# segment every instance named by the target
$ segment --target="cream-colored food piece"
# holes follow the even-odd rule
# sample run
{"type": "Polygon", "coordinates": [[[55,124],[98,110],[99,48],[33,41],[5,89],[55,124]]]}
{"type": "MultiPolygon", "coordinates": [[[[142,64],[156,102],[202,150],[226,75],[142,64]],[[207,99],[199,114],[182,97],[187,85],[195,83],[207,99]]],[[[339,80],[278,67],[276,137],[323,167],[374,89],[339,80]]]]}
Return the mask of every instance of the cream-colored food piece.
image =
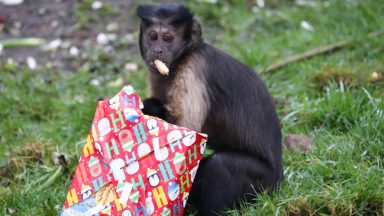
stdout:
{"type": "Polygon", "coordinates": [[[169,74],[169,70],[167,66],[166,67],[165,63],[160,60],[156,59],[154,62],[155,65],[159,72],[163,75],[167,75],[169,74]]]}

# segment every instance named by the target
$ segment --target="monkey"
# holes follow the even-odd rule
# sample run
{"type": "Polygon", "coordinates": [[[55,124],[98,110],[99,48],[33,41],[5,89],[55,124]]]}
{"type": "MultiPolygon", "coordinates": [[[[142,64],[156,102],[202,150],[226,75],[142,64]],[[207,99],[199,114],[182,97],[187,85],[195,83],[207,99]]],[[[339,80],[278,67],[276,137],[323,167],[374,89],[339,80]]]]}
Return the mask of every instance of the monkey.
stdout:
{"type": "Polygon", "coordinates": [[[225,210],[239,207],[241,202],[252,202],[257,194],[266,191],[272,191],[277,188],[283,176],[281,128],[275,106],[272,98],[261,78],[250,68],[236,59],[205,42],[202,36],[201,24],[191,11],[186,6],[175,3],[152,5],[140,5],[137,9],[137,14],[140,19],[139,34],[139,47],[142,58],[149,68],[149,87],[150,97],[143,101],[144,107],[142,111],[146,114],[160,117],[169,122],[208,134],[207,146],[214,150],[213,154],[201,160],[189,198],[188,203],[197,210],[198,214],[206,216],[222,214],[225,210]],[[154,61],[159,59],[170,72],[164,73],[160,72],[154,61]]]}

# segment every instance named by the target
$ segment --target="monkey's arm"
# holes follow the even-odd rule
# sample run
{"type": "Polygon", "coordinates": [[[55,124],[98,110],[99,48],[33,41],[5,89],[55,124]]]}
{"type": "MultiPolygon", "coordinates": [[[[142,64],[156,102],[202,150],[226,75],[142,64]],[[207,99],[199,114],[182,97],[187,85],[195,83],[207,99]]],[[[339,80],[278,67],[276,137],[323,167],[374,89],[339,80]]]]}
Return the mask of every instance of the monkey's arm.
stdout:
{"type": "Polygon", "coordinates": [[[153,116],[166,120],[169,118],[169,113],[163,104],[158,100],[154,98],[148,98],[143,101],[144,109],[143,107],[142,111],[144,114],[153,116]]]}

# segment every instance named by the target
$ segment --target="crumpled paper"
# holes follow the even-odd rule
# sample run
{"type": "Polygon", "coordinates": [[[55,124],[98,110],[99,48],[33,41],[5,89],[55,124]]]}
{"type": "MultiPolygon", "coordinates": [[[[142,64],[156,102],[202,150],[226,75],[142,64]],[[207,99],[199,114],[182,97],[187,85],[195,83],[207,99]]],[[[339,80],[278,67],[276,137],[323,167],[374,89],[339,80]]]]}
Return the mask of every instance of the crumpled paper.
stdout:
{"type": "Polygon", "coordinates": [[[110,100],[99,101],[92,126],[82,153],[71,185],[69,189],[61,215],[126,215],[182,215],[198,166],[206,145],[207,135],[193,131],[189,129],[171,124],[157,118],[145,115],[141,112],[142,102],[131,86],[127,86],[110,100]]]}

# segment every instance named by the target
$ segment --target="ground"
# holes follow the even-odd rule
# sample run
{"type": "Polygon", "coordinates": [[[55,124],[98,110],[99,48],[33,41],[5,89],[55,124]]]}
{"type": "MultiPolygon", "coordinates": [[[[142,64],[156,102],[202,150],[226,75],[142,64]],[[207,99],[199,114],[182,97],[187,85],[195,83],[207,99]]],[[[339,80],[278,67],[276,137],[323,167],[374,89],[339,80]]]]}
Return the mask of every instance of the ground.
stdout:
{"type": "Polygon", "coordinates": [[[21,64],[26,64],[26,60],[28,56],[35,58],[38,65],[42,67],[47,66],[62,70],[74,70],[91,58],[88,54],[97,42],[97,38],[100,33],[112,37],[103,49],[111,49],[111,46],[127,45],[123,47],[127,50],[132,49],[129,45],[135,46],[135,43],[129,44],[126,40],[133,36],[131,34],[137,27],[137,20],[132,18],[133,10],[133,4],[131,0],[127,0],[121,1],[117,0],[109,1],[104,1],[101,8],[97,9],[92,9],[92,5],[93,1],[87,0],[82,1],[68,0],[51,1],[45,0],[34,1],[28,0],[22,4],[15,6],[0,6],[3,8],[0,13],[3,18],[2,32],[0,30],[0,38],[4,39],[19,38],[41,38],[46,40],[47,45],[44,47],[22,47],[3,50],[4,54],[0,57],[0,61],[5,62],[9,57],[21,64]],[[70,55],[70,48],[76,47],[79,51],[79,55],[70,55]]]}
{"type": "MultiPolygon", "coordinates": [[[[241,210],[227,212],[231,215],[384,215],[384,78],[384,41],[382,32],[384,28],[384,3],[373,0],[337,0],[333,1],[289,0],[253,1],[227,0],[223,1],[196,0],[186,2],[202,21],[205,40],[225,51],[256,70],[262,77],[275,100],[284,136],[289,140],[297,140],[300,134],[313,140],[312,147],[304,152],[284,149],[284,179],[280,188],[271,194],[263,194],[257,197],[255,204],[244,204],[241,210]],[[277,70],[266,72],[265,68],[277,61],[316,48],[336,43],[344,40],[348,44],[337,50],[292,63],[277,70]],[[373,36],[367,36],[372,32],[379,32],[373,36]]],[[[94,114],[98,97],[111,97],[125,84],[131,83],[142,97],[146,97],[147,69],[141,60],[137,46],[137,19],[134,13],[136,1],[104,1],[102,9],[92,9],[93,0],[73,1],[27,1],[17,6],[5,6],[0,3],[0,41],[11,38],[39,37],[45,39],[46,43],[38,47],[4,48],[0,56],[0,211],[2,215],[57,215],[61,209],[94,114]],[[35,69],[25,62],[28,55],[38,62],[35,69]],[[80,52],[70,54],[71,47],[76,47],[80,52]]]]}

